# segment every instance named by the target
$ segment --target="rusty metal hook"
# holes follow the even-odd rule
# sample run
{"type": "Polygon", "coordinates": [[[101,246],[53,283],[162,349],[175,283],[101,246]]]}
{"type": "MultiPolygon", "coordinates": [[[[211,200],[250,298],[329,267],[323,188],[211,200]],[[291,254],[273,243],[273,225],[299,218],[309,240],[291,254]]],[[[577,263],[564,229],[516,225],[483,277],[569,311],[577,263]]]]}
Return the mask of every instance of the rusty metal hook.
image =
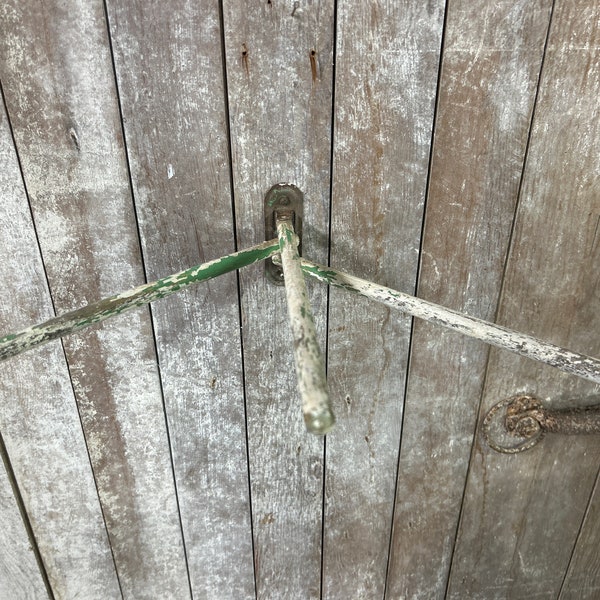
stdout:
{"type": "Polygon", "coordinates": [[[510,454],[522,452],[533,447],[548,433],[557,433],[567,435],[571,435],[600,433],[600,405],[578,408],[555,410],[546,408],[539,399],[531,395],[521,394],[503,400],[494,405],[485,416],[482,429],[483,435],[488,445],[496,451],[510,454]]]}

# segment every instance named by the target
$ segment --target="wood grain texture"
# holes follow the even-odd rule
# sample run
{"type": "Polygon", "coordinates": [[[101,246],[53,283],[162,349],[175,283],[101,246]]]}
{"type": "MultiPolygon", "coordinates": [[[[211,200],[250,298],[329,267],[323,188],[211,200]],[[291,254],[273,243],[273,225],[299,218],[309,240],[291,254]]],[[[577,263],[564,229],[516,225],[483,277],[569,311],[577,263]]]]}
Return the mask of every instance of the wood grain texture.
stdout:
{"type": "MultiPolygon", "coordinates": [[[[211,0],[200,2],[183,0],[171,2],[109,2],[109,16],[133,183],[148,280],[234,251],[232,208],[218,2],[211,0]]],[[[196,598],[251,598],[255,597],[245,434],[239,311],[236,276],[232,273],[184,292],[152,308],[192,591],[196,598]]]]}
{"type": "MultiPolygon", "coordinates": [[[[41,4],[10,2],[3,7],[0,71],[55,307],[61,312],[143,282],[135,220],[124,154],[103,3],[78,1],[66,5],[59,1],[41,4]]],[[[121,587],[126,597],[153,598],[190,594],[177,509],[161,393],[150,320],[146,309],[63,341],[121,587]]],[[[90,582],[90,591],[101,584],[101,578],[90,582]]],[[[44,385],[44,376],[32,380],[38,385],[44,385]]],[[[83,598],[93,595],[84,588],[83,598]]],[[[72,510],[82,510],[76,502],[72,510]]],[[[44,373],[38,368],[30,372],[44,373]]]]}
{"type": "Polygon", "coordinates": [[[598,480],[597,478],[592,498],[589,505],[581,531],[578,537],[574,553],[570,562],[568,571],[559,596],[559,600],[576,600],[597,598],[600,594],[600,561],[598,551],[598,544],[600,543],[598,523],[600,519],[600,494],[598,490],[598,480]]]}
{"type": "Polygon", "coordinates": [[[48,593],[42,576],[17,504],[4,460],[9,460],[3,453],[3,448],[0,448],[0,543],[3,550],[0,556],[0,598],[13,598],[21,600],[33,600],[48,598],[48,593]]]}
{"type": "MultiPolygon", "coordinates": [[[[121,595],[100,506],[62,347],[55,342],[36,352],[4,363],[0,371],[0,428],[55,598],[118,599],[121,595]]],[[[0,275],[3,284],[4,301],[0,305],[0,330],[4,331],[52,316],[53,310],[33,225],[6,114],[2,105],[0,111],[0,275]]],[[[5,523],[15,505],[1,510],[3,545],[0,551],[3,576],[11,579],[0,582],[0,596],[7,598],[45,597],[45,589],[25,539],[14,545],[4,537],[15,535],[15,524],[5,523]]],[[[6,488],[3,483],[3,506],[6,501],[6,488]]],[[[21,522],[21,535],[25,535],[21,522]]]]}
{"type": "MultiPolygon", "coordinates": [[[[444,9],[444,2],[419,2],[376,4],[356,2],[338,6],[331,260],[333,266],[402,291],[414,292],[434,111],[444,9]]],[[[390,533],[411,319],[342,291],[332,290],[330,303],[329,378],[338,424],[327,440],[326,503],[323,588],[325,598],[372,598],[383,597],[390,533]]]]}
{"type": "MultiPolygon", "coordinates": [[[[514,235],[499,313],[499,322],[596,356],[600,351],[597,333],[600,323],[599,272],[597,226],[600,215],[598,98],[600,93],[598,61],[600,3],[581,2],[557,2],[554,10],[514,235]]],[[[598,469],[599,441],[590,436],[570,437],[550,436],[536,449],[513,457],[493,452],[478,438],[472,458],[458,540],[451,571],[449,598],[546,598],[558,595],[598,469]]],[[[552,407],[597,403],[599,387],[504,353],[491,352],[482,406],[485,411],[502,398],[525,390],[546,399],[552,407]]]]}
{"type": "MultiPolygon", "coordinates": [[[[273,184],[284,182],[295,184],[305,193],[303,253],[321,260],[326,259],[328,242],[333,13],[333,2],[265,2],[259,3],[224,1],[225,33],[235,199],[239,248],[264,238],[263,197],[273,184]]],[[[259,598],[319,598],[320,583],[323,440],[305,431],[295,380],[292,347],[284,290],[267,282],[260,266],[241,271],[243,333],[257,593],[259,598]]],[[[314,288],[308,292],[322,349],[324,345],[326,288],[314,288]]]]}
{"type": "MultiPolygon", "coordinates": [[[[437,119],[421,259],[418,296],[479,318],[494,320],[521,176],[534,100],[552,3],[545,0],[526,4],[513,0],[498,2],[451,2],[448,7],[437,119]]],[[[387,591],[388,598],[443,598],[445,591],[489,347],[417,320],[414,326],[402,440],[387,591]]]]}

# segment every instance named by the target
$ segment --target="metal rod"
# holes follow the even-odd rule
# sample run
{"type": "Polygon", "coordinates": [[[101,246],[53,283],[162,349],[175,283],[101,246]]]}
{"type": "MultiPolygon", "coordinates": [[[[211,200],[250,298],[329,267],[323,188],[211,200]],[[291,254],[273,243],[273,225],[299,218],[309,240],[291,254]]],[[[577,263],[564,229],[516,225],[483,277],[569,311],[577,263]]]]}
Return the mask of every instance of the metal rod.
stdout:
{"type": "Polygon", "coordinates": [[[354,292],[411,315],[442,326],[498,347],[544,363],[563,371],[600,384],[600,360],[595,358],[576,353],[530,336],[477,318],[468,316],[453,310],[365,280],[303,259],[301,263],[304,272],[324,283],[354,292]]]}
{"type": "Polygon", "coordinates": [[[589,406],[590,407],[564,409],[560,410],[540,409],[540,422],[543,430],[549,433],[556,433],[568,435],[591,434],[600,434],[600,406],[589,406]]]}
{"type": "Polygon", "coordinates": [[[300,257],[298,251],[298,238],[294,232],[292,221],[292,213],[288,211],[277,212],[277,229],[279,240],[289,316],[294,343],[294,353],[298,387],[301,398],[303,414],[307,430],[315,434],[326,434],[333,427],[335,420],[330,404],[324,362],[319,346],[303,273],[300,264],[300,257]]]}
{"type": "Polygon", "coordinates": [[[168,296],[191,284],[210,279],[263,260],[279,251],[279,241],[275,239],[180,272],[154,282],[146,284],[88,305],[13,334],[0,338],[0,361],[37,346],[80,330],[126,311],[168,296]]]}

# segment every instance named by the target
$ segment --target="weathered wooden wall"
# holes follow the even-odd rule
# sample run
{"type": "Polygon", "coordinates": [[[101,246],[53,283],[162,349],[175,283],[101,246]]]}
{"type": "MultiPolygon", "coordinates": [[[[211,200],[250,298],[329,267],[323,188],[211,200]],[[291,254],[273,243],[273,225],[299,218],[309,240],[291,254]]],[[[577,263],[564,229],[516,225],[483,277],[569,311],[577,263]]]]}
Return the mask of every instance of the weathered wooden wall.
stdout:
{"type": "MultiPolygon", "coordinates": [[[[72,1],[6,0],[0,7],[0,276],[3,283],[0,333],[17,329],[123,289],[263,241],[263,196],[275,182],[294,182],[306,196],[303,253],[312,259],[597,357],[600,353],[600,2],[591,0],[346,2],[331,0],[72,1]]],[[[520,391],[533,392],[555,406],[598,403],[599,387],[376,306],[364,299],[310,283],[310,295],[327,363],[337,427],[325,440],[305,433],[296,392],[283,289],[266,282],[260,264],[205,284],[0,365],[0,598],[340,598],[596,598],[600,594],[598,457],[600,442],[592,437],[547,439],[530,452],[510,457],[493,452],[480,436],[481,417],[496,401],[520,391]]]]}

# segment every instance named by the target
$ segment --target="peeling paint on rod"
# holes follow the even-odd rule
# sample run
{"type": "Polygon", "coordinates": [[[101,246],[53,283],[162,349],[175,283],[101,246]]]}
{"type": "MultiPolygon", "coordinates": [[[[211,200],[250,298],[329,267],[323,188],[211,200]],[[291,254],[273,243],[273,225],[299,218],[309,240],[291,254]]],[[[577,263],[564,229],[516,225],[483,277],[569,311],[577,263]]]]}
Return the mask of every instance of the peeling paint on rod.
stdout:
{"type": "Polygon", "coordinates": [[[538,339],[477,318],[468,316],[444,307],[359,278],[303,259],[301,263],[304,272],[324,283],[354,292],[416,317],[434,323],[495,346],[547,364],[560,370],[600,384],[600,360],[595,358],[576,353],[538,339]]]}
{"type": "Polygon", "coordinates": [[[303,414],[307,430],[315,434],[326,434],[333,427],[335,420],[330,404],[326,378],[325,366],[318,342],[312,314],[298,252],[298,238],[294,232],[291,216],[283,216],[280,212],[277,219],[277,225],[290,323],[294,344],[294,353],[298,387],[301,398],[303,414]]]}
{"type": "Polygon", "coordinates": [[[33,326],[16,333],[0,338],[0,361],[50,341],[83,329],[89,326],[132,309],[168,296],[191,284],[207,280],[265,259],[279,251],[279,241],[274,239],[242,251],[205,263],[151,283],[146,284],[114,296],[107,298],[33,326]]]}
{"type": "MultiPolygon", "coordinates": [[[[46,321],[0,339],[0,361],[50,341],[80,330],[126,311],[166,297],[194,283],[210,279],[268,258],[281,250],[282,254],[291,254],[291,260],[286,259],[289,268],[294,265],[292,272],[300,271],[300,280],[306,294],[304,279],[298,266],[306,273],[324,283],[354,292],[416,317],[445,327],[495,346],[547,364],[565,372],[600,384],[600,360],[570,351],[527,335],[476,318],[339,271],[330,267],[325,267],[299,257],[294,241],[296,237],[289,224],[281,230],[286,234],[279,240],[271,240],[250,248],[180,272],[152,283],[143,285],[46,321]]],[[[314,371],[309,378],[298,375],[299,388],[313,377],[322,391],[304,406],[307,428],[316,433],[326,433],[335,421],[330,409],[325,378],[325,370],[315,334],[313,338],[314,344],[309,348],[314,371]],[[307,415],[317,415],[322,411],[322,421],[317,417],[307,415]],[[312,361],[315,355],[319,360],[312,361]]],[[[286,291],[295,276],[287,274],[286,291]]],[[[311,315],[307,299],[304,315],[311,315]]],[[[295,309],[302,316],[302,304],[295,309]]],[[[314,333],[314,324],[310,316],[310,322],[314,333]]]]}

